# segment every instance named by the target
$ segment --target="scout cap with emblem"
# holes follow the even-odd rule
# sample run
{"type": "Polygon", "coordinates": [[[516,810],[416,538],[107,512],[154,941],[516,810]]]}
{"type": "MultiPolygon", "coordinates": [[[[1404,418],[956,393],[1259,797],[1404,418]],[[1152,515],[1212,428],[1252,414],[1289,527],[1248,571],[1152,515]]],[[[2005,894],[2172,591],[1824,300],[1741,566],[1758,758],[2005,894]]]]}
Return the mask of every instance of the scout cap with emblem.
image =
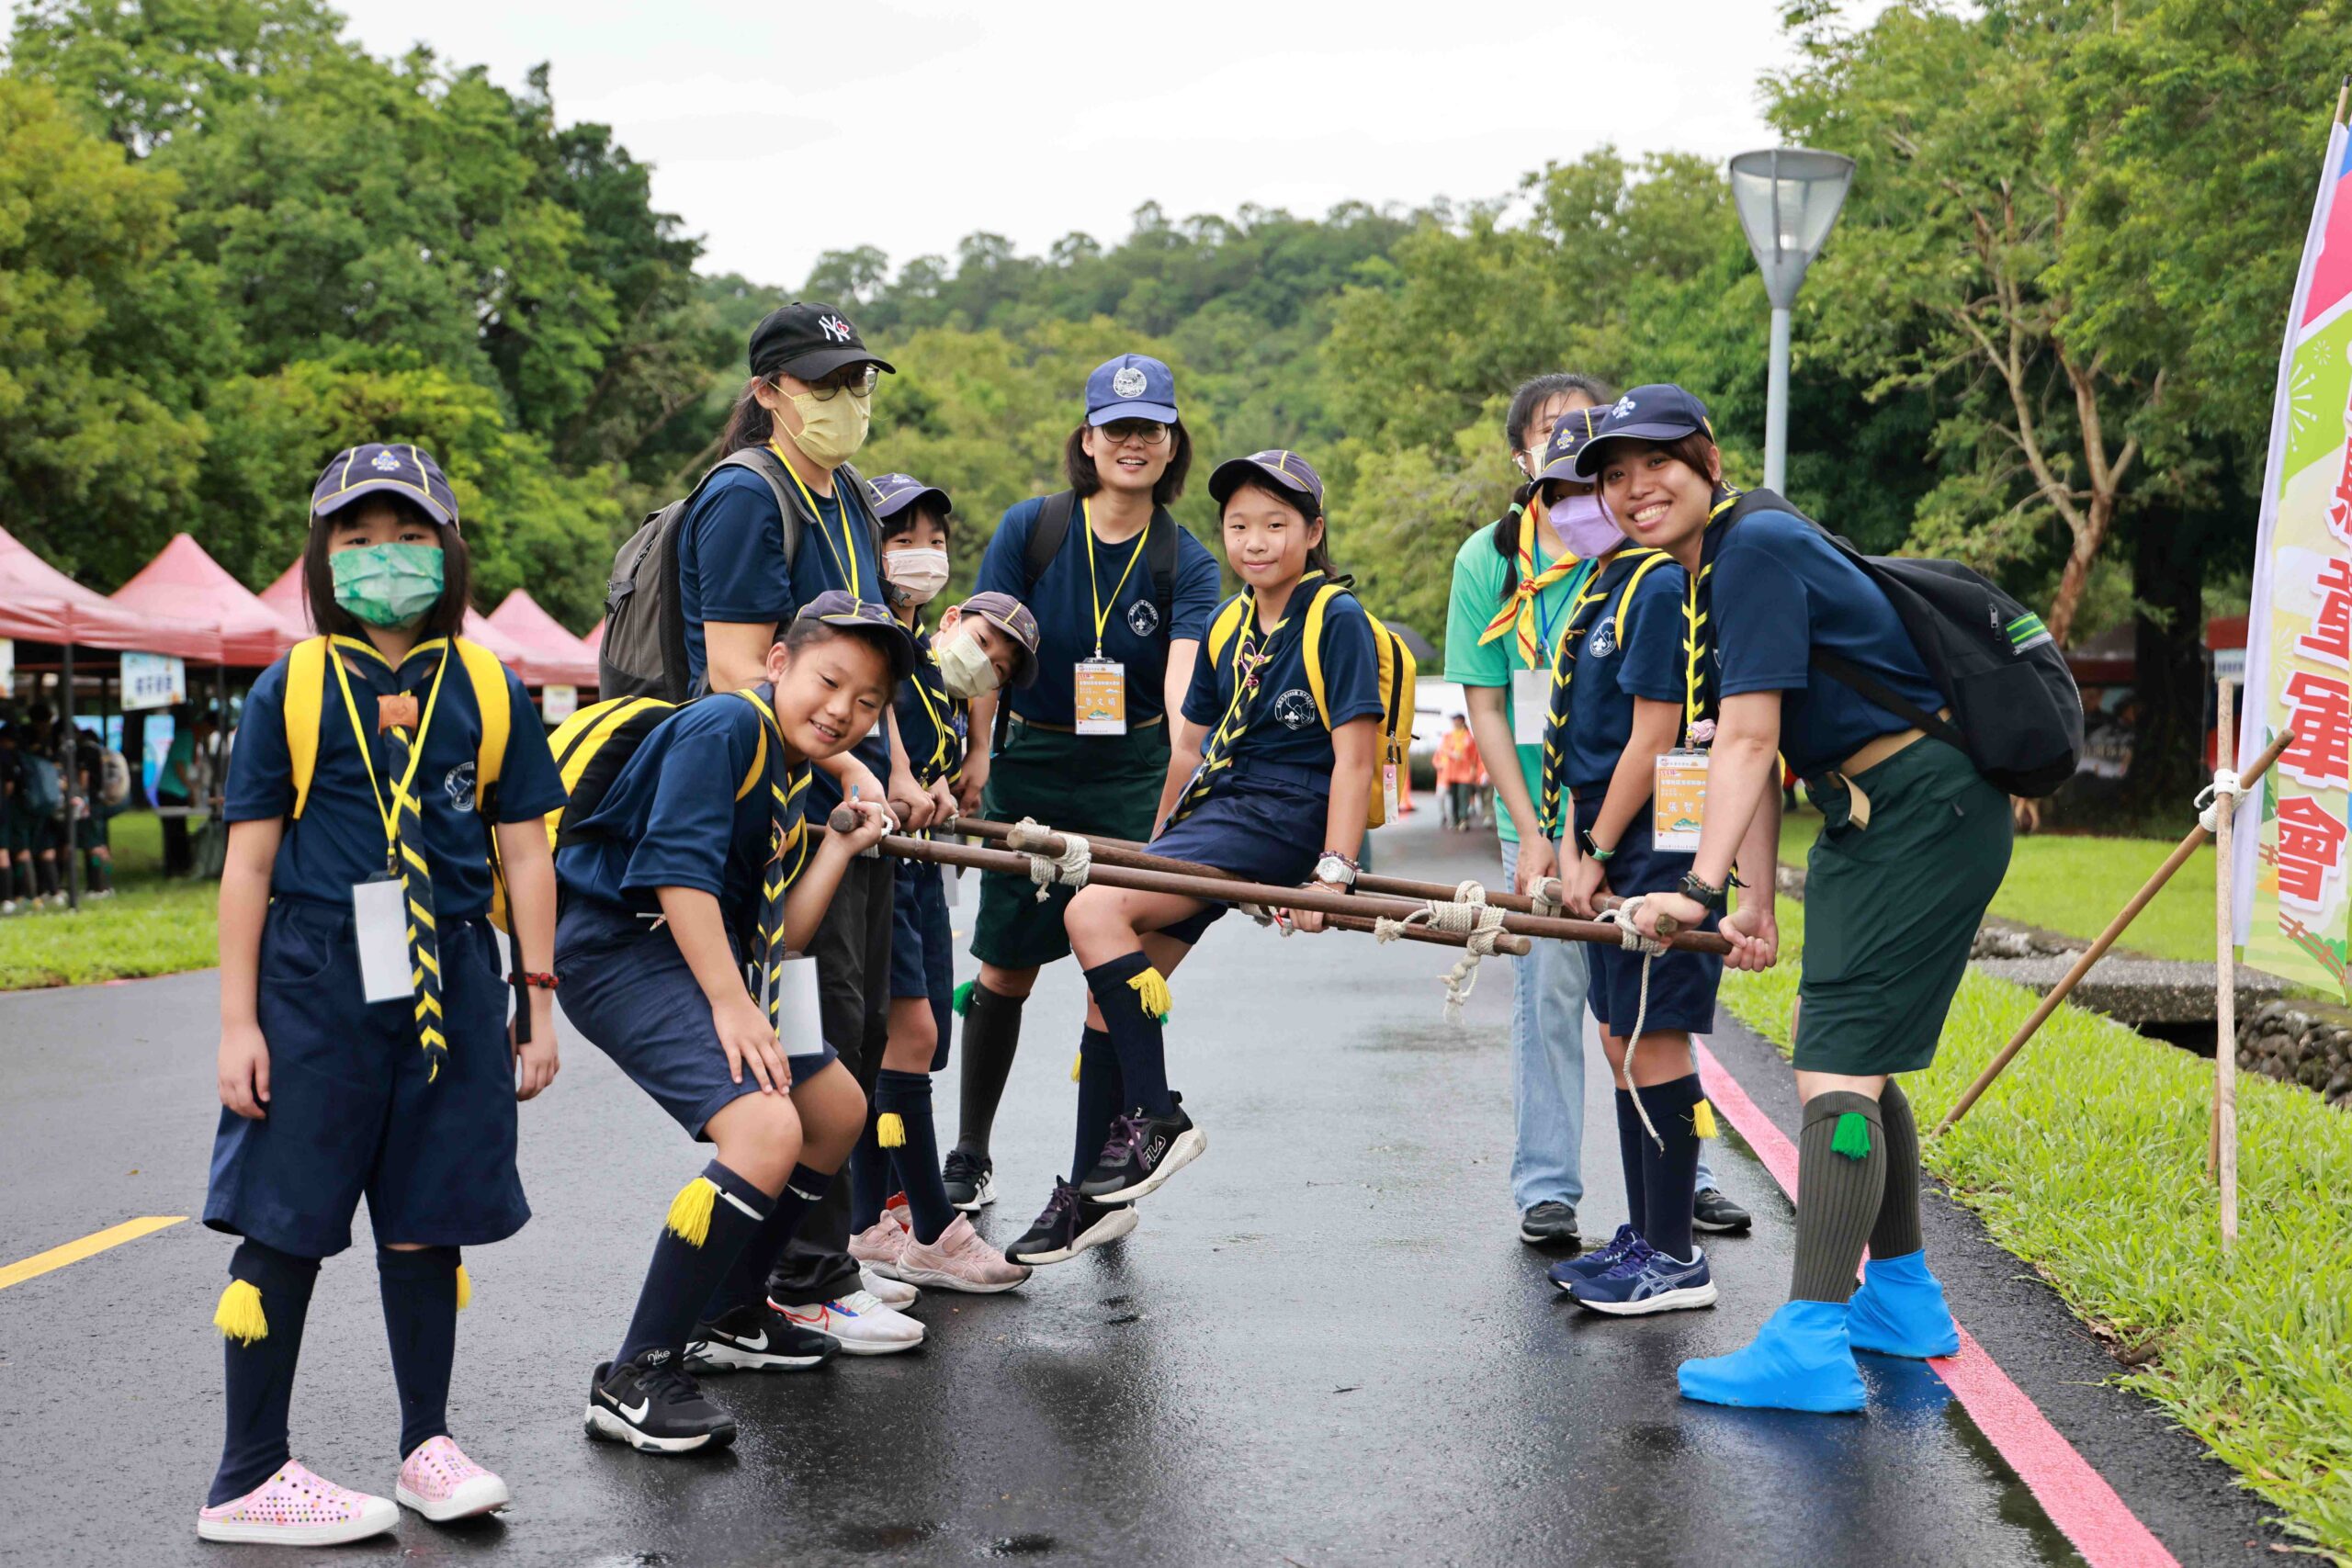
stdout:
{"type": "Polygon", "coordinates": [[[1713,436],[1704,403],[1680,387],[1669,384],[1649,384],[1633,389],[1603,412],[1598,430],[1583,443],[1574,457],[1572,473],[1546,477],[1571,478],[1589,483],[1597,479],[1605,445],[1616,439],[1636,439],[1668,443],[1698,432],[1713,436]]]}
{"type": "Polygon", "coordinates": [[[1268,449],[1220,464],[1210,478],[1209,488],[1213,500],[1221,507],[1235,490],[1247,480],[1259,479],[1308,499],[1313,514],[1321,515],[1324,504],[1324,486],[1314,468],[1296,453],[1284,449],[1268,449]]]}
{"type": "Polygon", "coordinates": [[[1174,424],[1179,419],[1172,370],[1159,359],[1129,353],[1105,362],[1090,375],[1086,386],[1087,423],[1095,427],[1124,419],[1142,419],[1174,424]]]}
{"type": "Polygon", "coordinates": [[[1038,673],[1039,626],[1032,612],[1011,594],[1000,592],[984,592],[974,594],[960,605],[961,614],[979,616],[1000,629],[1012,640],[1019,657],[1011,684],[1018,689],[1032,686],[1038,673]]]}
{"type": "Polygon", "coordinates": [[[1589,407],[1568,411],[1559,416],[1543,449],[1540,466],[1534,479],[1539,481],[1590,482],[1575,471],[1574,463],[1577,455],[1600,434],[1610,412],[1607,407],[1589,407]]]}
{"type": "Polygon", "coordinates": [[[458,502],[451,486],[435,460],[414,445],[371,443],[345,449],[330,460],[315,483],[311,508],[313,518],[330,515],[370,494],[388,493],[400,496],[423,510],[437,523],[457,529],[459,522],[458,502]]]}
{"type": "Polygon", "coordinates": [[[884,372],[895,373],[895,367],[867,350],[854,326],[840,312],[828,305],[795,301],[772,311],[752,330],[748,353],[751,374],[764,378],[781,373],[811,384],[847,366],[868,364],[884,372]]]}
{"type": "Polygon", "coordinates": [[[943,515],[953,512],[952,502],[947,492],[936,486],[926,486],[910,475],[894,471],[868,480],[876,521],[886,521],[929,497],[936,497],[936,511],[943,515]]]}
{"type": "Polygon", "coordinates": [[[893,682],[905,679],[915,668],[918,651],[910,636],[888,612],[880,605],[859,600],[844,590],[831,590],[815,596],[797,611],[795,620],[814,620],[868,638],[881,647],[889,661],[893,682]]]}

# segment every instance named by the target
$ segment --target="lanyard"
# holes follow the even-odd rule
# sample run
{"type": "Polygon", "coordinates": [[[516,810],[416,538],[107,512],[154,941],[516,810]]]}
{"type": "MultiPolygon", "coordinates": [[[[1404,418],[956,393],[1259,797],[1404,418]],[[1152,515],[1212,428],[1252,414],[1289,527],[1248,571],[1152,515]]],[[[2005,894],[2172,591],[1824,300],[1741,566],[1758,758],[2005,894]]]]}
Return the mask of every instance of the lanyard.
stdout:
{"type": "MultiPolygon", "coordinates": [[[[933,729],[934,742],[930,761],[935,765],[948,761],[954,727],[933,704],[925,682],[919,670],[909,679],[933,729]]],[[[936,654],[925,644],[925,653],[933,667],[937,667],[936,654]]]]}
{"type": "Polygon", "coordinates": [[[340,649],[334,649],[333,660],[345,705],[387,836],[388,864],[394,864],[390,852],[397,837],[398,808],[402,801],[414,798],[410,792],[424,750],[424,739],[437,705],[437,699],[452,654],[444,641],[442,660],[435,671],[424,709],[411,746],[411,754],[405,774],[396,782],[391,805],[386,806],[372,761],[372,741],[361,720],[340,649]]]}
{"type": "MultiPolygon", "coordinates": [[[[1531,662],[1530,669],[1546,669],[1555,647],[1553,639],[1558,611],[1557,600],[1548,611],[1542,596],[1545,589],[1531,595],[1539,631],[1539,662],[1531,662]]],[[[1526,579],[1531,581],[1541,572],[1536,558],[1536,529],[1532,516],[1524,517],[1526,561],[1523,570],[1526,579]]]]}
{"type": "MultiPolygon", "coordinates": [[[[1090,576],[1090,585],[1093,593],[1093,609],[1096,637],[1093,656],[1100,660],[1103,655],[1103,638],[1107,626],[1108,615],[1103,607],[1095,571],[1094,539],[1091,524],[1091,505],[1082,500],[1080,505],[1090,576]]],[[[1137,536],[1135,550],[1114,589],[1112,603],[1114,607],[1120,592],[1144,550],[1148,538],[1149,525],[1137,536]]]]}
{"type": "MultiPolygon", "coordinates": [[[[1702,558],[1698,570],[1690,575],[1685,612],[1686,630],[1684,644],[1686,662],[1683,744],[1688,745],[1703,706],[1703,678],[1701,666],[1701,649],[1712,643],[1712,635],[1702,637],[1702,630],[1713,617],[1700,604],[1702,584],[1711,576],[1713,566],[1702,547],[1702,558]]],[[[1744,493],[1725,483],[1711,508],[1705,527],[1713,527],[1744,493]]]]}
{"type": "Polygon", "coordinates": [[[844,577],[854,598],[862,598],[855,549],[849,534],[849,502],[839,493],[834,497],[842,512],[842,546],[837,547],[824,527],[823,513],[810,490],[799,478],[777,444],[771,440],[769,446],[808,503],[817,530],[844,577]]]}

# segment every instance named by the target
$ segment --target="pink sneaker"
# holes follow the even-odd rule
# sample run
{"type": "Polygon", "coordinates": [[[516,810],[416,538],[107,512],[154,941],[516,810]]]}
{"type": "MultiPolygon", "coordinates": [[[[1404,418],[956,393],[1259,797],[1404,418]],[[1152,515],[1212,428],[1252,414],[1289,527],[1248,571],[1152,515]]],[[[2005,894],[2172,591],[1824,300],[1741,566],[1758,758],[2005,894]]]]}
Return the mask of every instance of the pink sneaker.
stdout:
{"type": "Polygon", "coordinates": [[[910,1240],[910,1233],[893,1220],[887,1211],[882,1219],[852,1237],[849,1246],[850,1254],[864,1269],[889,1280],[898,1280],[900,1255],[910,1240]]]}
{"type": "Polygon", "coordinates": [[[1034,1271],[1028,1267],[1012,1263],[977,1233],[967,1217],[960,1213],[933,1244],[925,1245],[909,1235],[897,1262],[898,1277],[909,1283],[973,1293],[993,1293],[1010,1290],[1024,1282],[1034,1271]]]}
{"type": "Polygon", "coordinates": [[[215,1541],[320,1547],[354,1541],[392,1530],[399,1518],[398,1507],[390,1500],[347,1489],[320,1477],[291,1459],[269,1479],[249,1494],[219,1506],[200,1508],[197,1531],[199,1539],[215,1541]]]}
{"type": "Polygon", "coordinates": [[[395,1492],[398,1502],[436,1523],[475,1516],[503,1506],[511,1500],[509,1489],[502,1478],[473,1462],[446,1434],[430,1438],[413,1452],[401,1467],[395,1492]]]}

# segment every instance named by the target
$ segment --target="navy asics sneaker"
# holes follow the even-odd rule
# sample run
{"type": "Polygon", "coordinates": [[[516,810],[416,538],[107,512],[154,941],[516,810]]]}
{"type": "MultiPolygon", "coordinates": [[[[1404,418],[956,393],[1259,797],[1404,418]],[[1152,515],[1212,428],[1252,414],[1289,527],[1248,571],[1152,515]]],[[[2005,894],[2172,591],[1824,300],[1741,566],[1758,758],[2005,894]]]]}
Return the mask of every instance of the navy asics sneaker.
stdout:
{"type": "Polygon", "coordinates": [[[1621,1225],[1606,1244],[1594,1251],[1553,1264],[1547,1271],[1548,1278],[1563,1292],[1569,1291],[1576,1283],[1605,1274],[1623,1260],[1633,1247],[1643,1242],[1640,1234],[1629,1224],[1621,1225]]]}
{"type": "Polygon", "coordinates": [[[1718,1296],[1702,1250],[1689,1262],[1678,1261],[1652,1248],[1645,1241],[1637,1241],[1623,1259],[1604,1274],[1571,1284],[1569,1293],[1580,1307],[1612,1315],[1636,1315],[1713,1305],[1718,1296]]]}

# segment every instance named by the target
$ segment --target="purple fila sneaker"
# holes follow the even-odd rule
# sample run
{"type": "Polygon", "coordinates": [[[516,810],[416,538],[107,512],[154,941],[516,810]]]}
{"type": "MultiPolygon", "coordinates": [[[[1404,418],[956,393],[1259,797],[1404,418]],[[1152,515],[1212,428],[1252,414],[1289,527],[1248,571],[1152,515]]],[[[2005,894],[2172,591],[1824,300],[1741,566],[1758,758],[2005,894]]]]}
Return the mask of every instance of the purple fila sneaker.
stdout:
{"type": "Polygon", "coordinates": [[[1182,1109],[1181,1097],[1170,1096],[1175,1104],[1168,1116],[1152,1116],[1138,1108],[1116,1117],[1096,1166],[1078,1186],[1080,1196],[1097,1203],[1130,1203],[1151,1194],[1206,1149],[1205,1134],[1182,1109]]]}

